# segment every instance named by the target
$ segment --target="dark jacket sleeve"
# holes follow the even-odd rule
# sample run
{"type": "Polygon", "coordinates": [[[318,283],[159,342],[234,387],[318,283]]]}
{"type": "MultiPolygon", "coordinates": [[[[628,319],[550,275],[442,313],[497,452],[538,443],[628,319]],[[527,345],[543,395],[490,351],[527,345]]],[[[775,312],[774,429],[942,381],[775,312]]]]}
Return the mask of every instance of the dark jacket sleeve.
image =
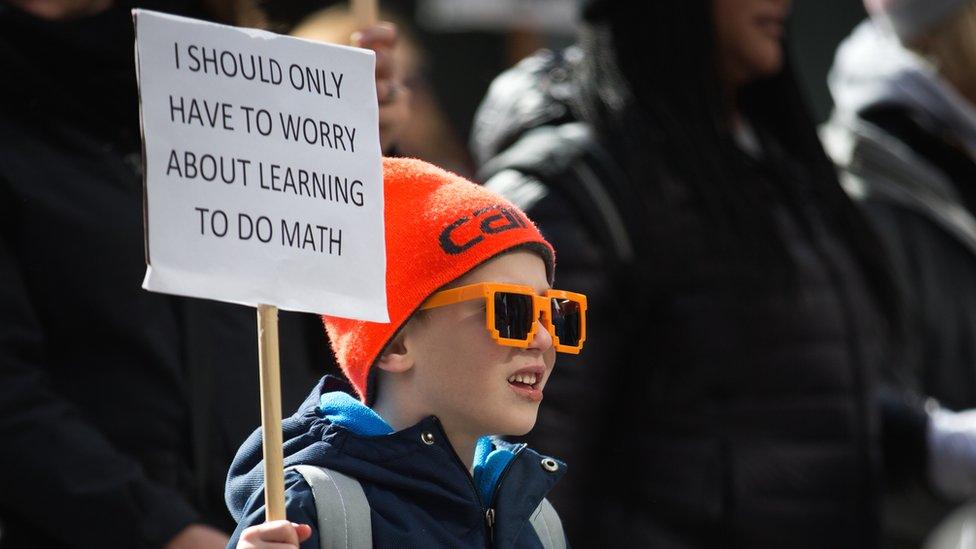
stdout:
{"type": "Polygon", "coordinates": [[[918,391],[939,400],[945,406],[955,411],[976,407],[976,348],[972,344],[972,336],[976,331],[976,309],[971,305],[976,299],[976,255],[959,240],[922,213],[906,207],[876,201],[864,203],[865,208],[885,243],[905,299],[906,315],[909,319],[906,332],[912,346],[905,374],[918,391]]]}
{"type": "Polygon", "coordinates": [[[897,363],[890,363],[882,375],[878,398],[881,408],[883,453],[888,484],[897,487],[911,481],[927,485],[927,441],[928,417],[923,405],[932,387],[926,388],[926,370],[935,370],[940,366],[929,361],[938,362],[939,349],[933,349],[930,331],[937,320],[928,314],[923,303],[926,285],[941,279],[931,268],[924,259],[924,246],[919,247],[919,232],[914,228],[917,221],[911,213],[885,203],[868,201],[861,204],[885,246],[902,297],[904,338],[897,344],[901,345],[897,363]]]}
{"type": "Polygon", "coordinates": [[[85,420],[84,414],[52,389],[46,369],[44,331],[30,302],[22,271],[5,238],[0,234],[0,396],[0,438],[3,442],[0,454],[0,506],[4,515],[73,546],[90,547],[158,547],[194,520],[197,514],[180,495],[147,479],[138,463],[121,453],[92,425],[85,420]]]}
{"type": "MultiPolygon", "coordinates": [[[[307,524],[312,527],[311,537],[300,545],[301,549],[316,549],[320,548],[317,514],[314,498],[311,488],[300,474],[295,471],[287,471],[285,477],[285,494],[286,516],[289,521],[299,524],[307,524]]],[[[228,544],[229,549],[235,548],[244,530],[249,527],[264,523],[265,519],[264,490],[256,490],[247,501],[243,510],[241,519],[228,544]]]]}

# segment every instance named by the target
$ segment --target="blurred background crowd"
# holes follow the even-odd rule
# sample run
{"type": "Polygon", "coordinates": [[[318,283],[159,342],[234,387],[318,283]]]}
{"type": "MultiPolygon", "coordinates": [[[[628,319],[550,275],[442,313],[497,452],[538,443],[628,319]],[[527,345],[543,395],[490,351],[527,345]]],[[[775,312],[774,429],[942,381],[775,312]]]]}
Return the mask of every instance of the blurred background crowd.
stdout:
{"type": "MultiPolygon", "coordinates": [[[[141,156],[130,8],[140,7],[371,48],[383,59],[379,101],[400,109],[394,128],[382,128],[387,153],[421,158],[484,183],[526,209],[557,249],[561,286],[588,293],[592,309],[586,353],[560,359],[531,439],[534,447],[567,460],[571,471],[550,496],[575,547],[976,547],[976,513],[965,505],[976,493],[976,295],[976,0],[653,0],[408,0],[381,3],[381,19],[396,24],[397,40],[358,31],[345,3],[302,0],[0,0],[0,547],[223,547],[233,526],[223,500],[223,479],[236,448],[259,422],[254,315],[250,308],[144,292],[141,156]]],[[[281,314],[284,410],[292,410],[322,373],[335,372],[317,316],[281,314]]]]}

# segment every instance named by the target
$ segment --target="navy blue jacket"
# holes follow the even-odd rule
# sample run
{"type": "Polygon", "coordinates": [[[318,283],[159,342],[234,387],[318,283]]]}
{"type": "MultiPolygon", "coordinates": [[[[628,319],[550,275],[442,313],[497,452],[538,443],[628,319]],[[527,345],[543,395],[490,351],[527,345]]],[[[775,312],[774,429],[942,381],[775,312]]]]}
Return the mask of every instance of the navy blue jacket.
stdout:
{"type": "MultiPolygon", "coordinates": [[[[480,440],[476,451],[473,477],[450,445],[437,417],[429,417],[409,428],[395,432],[371,410],[350,395],[348,384],[326,375],[295,414],[283,421],[285,467],[301,464],[322,466],[359,479],[370,506],[374,547],[504,547],[533,548],[542,547],[528,519],[566,468],[558,461],[558,469],[551,472],[541,465],[545,457],[523,446],[486,438],[480,440]],[[433,444],[426,444],[421,435],[433,434],[433,444]],[[487,520],[490,508],[495,519],[487,520]]],[[[234,548],[244,528],[264,522],[263,468],[260,429],[242,445],[229,471],[226,492],[227,505],[239,524],[229,545],[234,548]]],[[[288,471],[285,478],[285,495],[288,520],[313,526],[313,536],[300,546],[304,549],[319,548],[315,502],[310,488],[298,472],[288,471]]]]}

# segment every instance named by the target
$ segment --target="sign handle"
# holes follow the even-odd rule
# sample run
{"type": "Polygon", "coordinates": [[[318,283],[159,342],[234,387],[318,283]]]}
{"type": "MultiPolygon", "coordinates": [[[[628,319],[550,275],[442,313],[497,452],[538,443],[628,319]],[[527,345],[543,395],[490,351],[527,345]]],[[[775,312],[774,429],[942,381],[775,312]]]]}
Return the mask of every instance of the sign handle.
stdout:
{"type": "Polygon", "coordinates": [[[260,390],[264,468],[266,521],[282,520],[286,518],[284,496],[283,437],[282,430],[278,327],[278,308],[272,305],[258,304],[257,309],[257,320],[260,376],[260,390]]]}
{"type": "Polygon", "coordinates": [[[378,19],[378,0],[352,0],[352,11],[357,27],[361,29],[376,23],[378,19]]]}

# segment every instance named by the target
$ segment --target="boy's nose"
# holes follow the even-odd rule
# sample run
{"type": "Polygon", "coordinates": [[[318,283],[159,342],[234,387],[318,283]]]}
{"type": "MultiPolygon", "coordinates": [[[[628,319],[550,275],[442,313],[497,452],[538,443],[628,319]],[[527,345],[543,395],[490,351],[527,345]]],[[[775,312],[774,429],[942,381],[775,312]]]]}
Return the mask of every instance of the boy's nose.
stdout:
{"type": "Polygon", "coordinates": [[[544,352],[553,346],[553,339],[542,319],[543,317],[541,313],[539,317],[536,320],[536,331],[529,345],[529,348],[539,349],[544,352]]]}

